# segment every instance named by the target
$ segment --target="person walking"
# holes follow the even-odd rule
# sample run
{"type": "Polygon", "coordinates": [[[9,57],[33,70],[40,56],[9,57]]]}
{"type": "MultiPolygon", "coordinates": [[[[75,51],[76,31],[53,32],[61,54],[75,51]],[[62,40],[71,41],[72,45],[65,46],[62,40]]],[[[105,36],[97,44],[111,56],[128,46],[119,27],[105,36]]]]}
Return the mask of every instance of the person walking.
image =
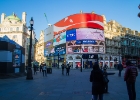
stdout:
{"type": "Polygon", "coordinates": [[[61,65],[62,71],[62,75],[64,75],[64,69],[65,65],[63,64],[61,65]]]}
{"type": "Polygon", "coordinates": [[[131,64],[131,61],[128,60],[126,63],[126,70],[124,76],[124,81],[126,81],[127,90],[129,98],[129,100],[136,100],[136,94],[135,87],[136,77],[138,76],[138,72],[136,67],[131,64]]]}
{"type": "Polygon", "coordinates": [[[42,67],[43,67],[41,63],[40,65],[40,72],[42,72],[42,67]]]}
{"type": "Polygon", "coordinates": [[[47,76],[47,71],[46,73],[47,68],[45,63],[43,66],[43,70],[42,68],[43,72],[43,76],[47,76]]]}
{"type": "Polygon", "coordinates": [[[108,67],[106,63],[105,64],[103,68],[103,70],[107,70],[108,67]]]}
{"type": "Polygon", "coordinates": [[[66,70],[66,75],[70,76],[69,75],[70,69],[70,65],[68,64],[67,63],[66,70]]]}
{"type": "Polygon", "coordinates": [[[34,75],[37,74],[37,66],[34,64],[33,63],[34,75]]]}
{"type": "Polygon", "coordinates": [[[103,95],[105,86],[104,85],[104,81],[103,72],[99,67],[99,65],[96,61],[93,67],[93,70],[91,71],[90,78],[90,82],[92,82],[92,100],[103,100],[103,95]]]}
{"type": "Polygon", "coordinates": [[[118,76],[121,77],[121,73],[123,69],[123,66],[120,61],[118,65],[118,69],[119,71],[118,76]]]}

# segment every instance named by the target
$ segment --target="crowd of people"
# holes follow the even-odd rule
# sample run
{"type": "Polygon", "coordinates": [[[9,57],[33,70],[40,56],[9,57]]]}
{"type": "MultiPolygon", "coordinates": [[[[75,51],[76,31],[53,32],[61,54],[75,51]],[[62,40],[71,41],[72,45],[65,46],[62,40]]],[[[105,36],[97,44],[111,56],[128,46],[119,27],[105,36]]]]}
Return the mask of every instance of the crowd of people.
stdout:
{"type": "MultiPolygon", "coordinates": [[[[109,73],[107,73],[107,72],[108,67],[106,63],[103,67],[99,67],[101,66],[96,62],[93,64],[93,68],[90,75],[90,82],[92,82],[92,100],[103,100],[103,94],[105,93],[109,93],[108,90],[108,85],[109,81],[108,77],[109,73]]],[[[124,76],[124,80],[126,83],[127,90],[128,92],[129,100],[136,100],[136,96],[135,85],[136,77],[138,76],[138,72],[136,66],[135,66],[130,62],[132,61],[127,61],[126,64],[126,70],[124,76]]],[[[62,75],[64,75],[65,72],[67,77],[68,76],[69,76],[71,65],[69,63],[67,64],[62,63],[61,67],[62,71],[62,75]],[[66,73],[65,71],[66,68],[66,73]]],[[[43,72],[43,76],[47,76],[47,67],[49,67],[45,64],[47,63],[43,63],[39,65],[40,72],[43,72]]],[[[118,73],[118,77],[121,77],[122,75],[121,73],[123,69],[123,66],[120,61],[118,65],[117,63],[117,68],[119,72],[118,73]]],[[[38,68],[37,65],[33,64],[33,67],[34,75],[38,74],[37,73],[38,68]]],[[[52,73],[52,68],[50,68],[50,72],[52,73]]]]}

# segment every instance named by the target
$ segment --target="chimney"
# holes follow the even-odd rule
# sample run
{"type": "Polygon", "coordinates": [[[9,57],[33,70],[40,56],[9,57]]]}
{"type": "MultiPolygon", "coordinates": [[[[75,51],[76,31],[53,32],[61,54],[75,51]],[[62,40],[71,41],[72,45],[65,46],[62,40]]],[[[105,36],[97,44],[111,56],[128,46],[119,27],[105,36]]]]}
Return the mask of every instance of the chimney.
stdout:
{"type": "Polygon", "coordinates": [[[1,18],[1,24],[3,22],[6,16],[6,14],[4,13],[2,13],[1,18]]]}
{"type": "Polygon", "coordinates": [[[27,16],[26,12],[23,12],[22,15],[22,21],[25,26],[26,23],[26,14],[27,16]]]}
{"type": "Polygon", "coordinates": [[[91,13],[94,14],[96,12],[92,11],[91,13]]]}
{"type": "Polygon", "coordinates": [[[80,13],[82,14],[83,12],[81,9],[80,13]]]}

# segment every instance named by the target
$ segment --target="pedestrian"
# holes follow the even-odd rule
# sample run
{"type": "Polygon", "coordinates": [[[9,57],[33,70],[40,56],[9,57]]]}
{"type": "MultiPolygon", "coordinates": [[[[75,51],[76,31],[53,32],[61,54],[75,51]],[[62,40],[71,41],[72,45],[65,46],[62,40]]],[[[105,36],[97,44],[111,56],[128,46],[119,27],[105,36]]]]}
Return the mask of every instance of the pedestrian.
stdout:
{"type": "Polygon", "coordinates": [[[47,69],[46,64],[44,64],[42,69],[43,71],[43,76],[47,76],[47,72],[46,71],[47,69]]]}
{"type": "Polygon", "coordinates": [[[70,76],[69,75],[70,69],[70,65],[68,63],[66,66],[66,75],[70,76]]]}
{"type": "Polygon", "coordinates": [[[96,62],[95,61],[93,68],[92,72],[91,70],[90,78],[90,82],[92,82],[92,100],[103,100],[103,95],[105,86],[104,88],[104,82],[103,71],[99,68],[99,64],[96,62]]]}
{"type": "Polygon", "coordinates": [[[121,77],[121,73],[123,69],[123,66],[120,61],[118,65],[118,69],[119,71],[118,76],[121,77]]]}
{"type": "Polygon", "coordinates": [[[37,74],[37,66],[34,64],[33,63],[34,75],[37,74]]]}
{"type": "Polygon", "coordinates": [[[138,76],[138,72],[136,67],[132,65],[131,61],[128,60],[126,63],[126,70],[124,76],[124,81],[126,81],[127,91],[128,92],[129,100],[136,100],[136,94],[135,87],[136,77],[138,76]]]}
{"type": "Polygon", "coordinates": [[[42,67],[43,67],[41,63],[40,65],[40,72],[42,72],[42,67]]]}
{"type": "Polygon", "coordinates": [[[62,75],[64,75],[64,66],[65,68],[64,64],[61,65],[62,71],[62,75]]]}
{"type": "Polygon", "coordinates": [[[138,68],[140,72],[140,64],[138,64],[138,68]]]}
{"type": "Polygon", "coordinates": [[[106,63],[105,64],[103,68],[103,70],[107,70],[108,67],[106,63]]]}
{"type": "Polygon", "coordinates": [[[103,74],[105,79],[106,79],[104,83],[105,86],[104,93],[108,93],[108,82],[109,84],[108,74],[106,70],[107,69],[104,69],[103,74]]]}
{"type": "Polygon", "coordinates": [[[76,69],[78,69],[78,64],[76,64],[76,69]]]}

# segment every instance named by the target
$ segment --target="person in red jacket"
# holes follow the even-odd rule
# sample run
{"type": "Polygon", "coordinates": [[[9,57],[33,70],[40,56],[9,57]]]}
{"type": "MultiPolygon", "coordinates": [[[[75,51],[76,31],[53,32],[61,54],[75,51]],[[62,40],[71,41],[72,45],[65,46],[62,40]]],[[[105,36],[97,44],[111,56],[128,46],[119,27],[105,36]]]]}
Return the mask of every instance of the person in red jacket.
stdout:
{"type": "Polygon", "coordinates": [[[126,64],[126,70],[124,76],[124,81],[126,81],[127,90],[128,92],[129,100],[136,100],[136,96],[135,85],[136,77],[138,76],[138,72],[136,67],[131,64],[131,61],[127,61],[126,64]]]}

